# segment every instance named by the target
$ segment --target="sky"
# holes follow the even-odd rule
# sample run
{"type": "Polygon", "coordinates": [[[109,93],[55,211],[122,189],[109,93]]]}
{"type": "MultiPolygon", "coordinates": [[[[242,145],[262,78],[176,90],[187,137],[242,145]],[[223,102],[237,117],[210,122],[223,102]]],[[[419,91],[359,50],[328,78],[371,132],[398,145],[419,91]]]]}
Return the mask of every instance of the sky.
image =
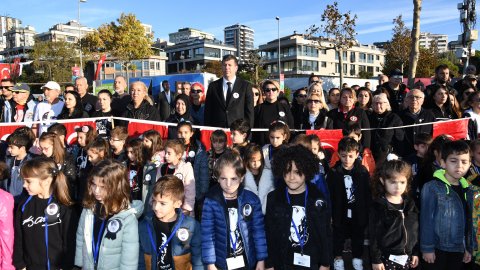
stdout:
{"type": "MultiPolygon", "coordinates": [[[[291,35],[295,30],[299,33],[305,33],[309,26],[321,23],[321,15],[325,7],[334,1],[318,0],[262,0],[220,1],[216,0],[208,1],[179,0],[175,1],[155,0],[88,0],[80,5],[80,22],[84,25],[95,28],[102,24],[114,21],[123,13],[134,13],[142,23],[152,24],[155,38],[168,39],[168,34],[176,31],[181,28],[190,27],[214,34],[217,39],[223,40],[223,28],[238,23],[246,25],[254,29],[255,33],[255,47],[277,38],[277,26],[276,16],[280,17],[280,36],[291,35]]],[[[357,15],[357,40],[364,45],[379,41],[385,41],[390,40],[393,26],[392,22],[395,17],[402,14],[407,26],[411,27],[413,14],[413,4],[411,0],[338,0],[340,12],[350,12],[357,15]]],[[[55,24],[77,19],[78,11],[78,0],[3,0],[0,14],[21,19],[24,26],[31,25],[40,33],[46,31],[55,24]]],[[[449,35],[449,41],[456,40],[461,31],[457,3],[462,0],[428,0],[423,2],[421,17],[421,32],[428,32],[438,34],[445,34],[449,35]]],[[[473,46],[480,48],[478,42],[473,46]]]]}

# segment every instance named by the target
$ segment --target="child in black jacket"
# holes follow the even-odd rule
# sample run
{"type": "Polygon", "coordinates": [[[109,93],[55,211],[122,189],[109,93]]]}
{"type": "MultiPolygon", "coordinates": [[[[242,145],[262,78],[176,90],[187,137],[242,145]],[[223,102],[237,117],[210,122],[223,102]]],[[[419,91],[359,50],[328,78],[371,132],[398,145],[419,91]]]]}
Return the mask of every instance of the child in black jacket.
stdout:
{"type": "Polygon", "coordinates": [[[407,196],[408,189],[412,176],[411,166],[404,161],[396,160],[391,160],[383,163],[382,167],[378,169],[373,181],[373,191],[375,198],[369,213],[369,228],[371,259],[373,269],[407,269],[414,268],[418,265],[419,259],[419,248],[418,237],[419,223],[418,210],[413,199],[407,196]]]}
{"type": "Polygon", "coordinates": [[[368,211],[371,201],[369,182],[370,177],[367,170],[357,158],[359,154],[360,144],[353,138],[345,137],[339,142],[338,151],[340,159],[328,175],[327,180],[331,196],[332,206],[332,213],[334,244],[334,254],[335,258],[334,263],[335,269],[344,269],[344,263],[342,257],[342,252],[345,239],[351,238],[352,242],[352,249],[353,265],[355,270],[363,269],[363,262],[361,258],[363,253],[364,234],[368,221],[368,211]]]}

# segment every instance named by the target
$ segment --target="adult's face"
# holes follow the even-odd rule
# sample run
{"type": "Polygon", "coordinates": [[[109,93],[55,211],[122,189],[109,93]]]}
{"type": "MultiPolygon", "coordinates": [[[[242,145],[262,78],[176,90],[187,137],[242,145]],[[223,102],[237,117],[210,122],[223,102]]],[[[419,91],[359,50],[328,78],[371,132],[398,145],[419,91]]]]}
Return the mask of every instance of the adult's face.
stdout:
{"type": "Polygon", "coordinates": [[[232,78],[236,76],[237,69],[238,71],[238,66],[233,59],[231,60],[230,60],[222,62],[222,69],[223,75],[227,80],[234,79],[232,78]]]}
{"type": "Polygon", "coordinates": [[[138,83],[134,83],[131,87],[131,97],[135,107],[139,106],[145,98],[147,94],[146,89],[144,89],[143,85],[142,85],[138,83]]]}
{"type": "Polygon", "coordinates": [[[379,84],[381,85],[385,83],[386,82],[388,82],[388,77],[384,75],[383,75],[379,77],[379,84]]]}
{"type": "Polygon", "coordinates": [[[315,76],[311,78],[309,82],[309,86],[310,84],[316,82],[314,83],[319,83],[320,82],[320,78],[317,76],[315,76]]]}
{"type": "Polygon", "coordinates": [[[28,92],[20,92],[14,91],[13,94],[13,99],[16,103],[21,104],[25,104],[28,98],[30,93],[28,92]]]}
{"type": "Polygon", "coordinates": [[[170,86],[169,82],[166,82],[162,83],[162,86],[165,91],[169,91],[170,90],[170,86]]]}
{"type": "Polygon", "coordinates": [[[13,83],[9,81],[4,81],[6,82],[1,82],[2,92],[2,93],[5,98],[5,99],[10,100],[13,96],[13,92],[10,90],[12,89],[14,85],[13,83]]]}
{"type": "Polygon", "coordinates": [[[296,96],[296,100],[298,104],[303,105],[304,105],[306,100],[307,94],[305,90],[298,90],[298,92],[296,96]]]}
{"type": "Polygon", "coordinates": [[[395,87],[397,87],[402,82],[403,76],[401,75],[394,75],[389,78],[389,80],[390,84],[395,87]]]}
{"type": "Polygon", "coordinates": [[[449,79],[449,69],[440,69],[436,74],[436,78],[438,82],[442,84],[447,82],[449,79]]]}
{"type": "Polygon", "coordinates": [[[68,92],[65,96],[65,107],[68,109],[74,109],[76,104],[76,101],[75,96],[69,93],[68,92]]]}
{"type": "Polygon", "coordinates": [[[183,93],[188,96],[190,95],[191,89],[191,85],[189,84],[184,84],[183,87],[183,93]]]}
{"type": "Polygon", "coordinates": [[[275,102],[277,100],[278,94],[278,90],[274,84],[268,84],[264,86],[263,90],[265,94],[266,100],[267,101],[271,103],[275,102]]]}
{"type": "Polygon", "coordinates": [[[196,85],[195,85],[190,92],[190,94],[191,96],[194,101],[199,101],[203,95],[203,93],[200,87],[196,85]]]}
{"type": "Polygon", "coordinates": [[[81,97],[83,97],[87,92],[88,86],[87,82],[85,78],[81,78],[83,79],[77,79],[75,82],[76,91],[78,92],[81,97]]]}
{"type": "Polygon", "coordinates": [[[388,107],[388,100],[386,99],[379,99],[373,101],[372,104],[373,111],[377,114],[382,114],[386,112],[388,107]]]}
{"type": "Polygon", "coordinates": [[[258,104],[257,103],[259,99],[260,94],[260,90],[256,88],[254,88],[252,87],[253,96],[254,100],[254,104],[258,104]]]}
{"type": "Polygon", "coordinates": [[[319,112],[320,111],[321,103],[320,98],[316,95],[312,96],[307,100],[307,107],[309,111],[309,113],[315,113],[315,114],[319,112]]]}
{"type": "Polygon", "coordinates": [[[412,112],[417,112],[421,110],[421,106],[423,105],[424,101],[424,94],[420,91],[414,91],[410,92],[406,99],[408,109],[412,112]]]}
{"type": "Polygon", "coordinates": [[[369,92],[364,91],[360,91],[358,95],[358,103],[359,103],[361,107],[363,107],[367,106],[368,102],[370,101],[370,97],[368,93],[369,92]]]}
{"type": "Polygon", "coordinates": [[[186,113],[186,109],[187,109],[186,105],[184,101],[180,99],[178,99],[175,105],[175,109],[178,114],[181,115],[182,115],[186,113]]]}
{"type": "Polygon", "coordinates": [[[109,95],[105,93],[102,93],[98,95],[98,99],[99,101],[100,107],[103,112],[107,112],[111,110],[111,99],[109,95]]]}
{"type": "Polygon", "coordinates": [[[339,104],[340,100],[340,91],[338,90],[334,90],[329,93],[329,101],[330,103],[335,105],[339,104]]]}
{"type": "Polygon", "coordinates": [[[114,83],[114,88],[115,92],[119,94],[123,94],[126,88],[126,82],[124,78],[122,77],[116,77],[114,83]]]}
{"type": "Polygon", "coordinates": [[[58,97],[60,93],[59,94],[59,90],[54,89],[44,88],[44,94],[45,98],[50,104],[54,102],[58,97]]]}
{"type": "Polygon", "coordinates": [[[448,99],[448,93],[446,89],[442,88],[439,88],[435,93],[433,97],[434,101],[437,105],[442,105],[446,103],[448,99]]]}
{"type": "Polygon", "coordinates": [[[342,93],[340,98],[340,102],[343,107],[349,108],[353,107],[353,106],[355,102],[355,98],[353,94],[349,92],[346,91],[342,93]]]}

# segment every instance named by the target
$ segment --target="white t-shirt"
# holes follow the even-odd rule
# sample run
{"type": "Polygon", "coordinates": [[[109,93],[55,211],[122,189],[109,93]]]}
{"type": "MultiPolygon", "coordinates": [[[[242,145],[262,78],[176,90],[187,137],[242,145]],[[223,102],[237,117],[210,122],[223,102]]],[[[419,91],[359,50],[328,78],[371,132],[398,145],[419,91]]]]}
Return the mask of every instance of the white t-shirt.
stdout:
{"type": "Polygon", "coordinates": [[[47,102],[42,102],[37,104],[34,117],[34,121],[45,121],[42,125],[41,123],[39,129],[40,131],[39,135],[44,132],[52,125],[52,121],[50,120],[56,120],[58,116],[61,112],[63,108],[64,104],[63,100],[58,102],[54,104],[51,104],[47,102]]]}

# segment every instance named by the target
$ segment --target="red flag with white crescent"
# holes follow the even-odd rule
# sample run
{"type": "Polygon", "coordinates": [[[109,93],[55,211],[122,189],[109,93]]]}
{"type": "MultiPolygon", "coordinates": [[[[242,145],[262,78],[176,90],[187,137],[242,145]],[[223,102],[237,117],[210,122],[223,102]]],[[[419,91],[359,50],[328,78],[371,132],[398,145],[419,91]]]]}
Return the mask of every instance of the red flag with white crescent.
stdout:
{"type": "Polygon", "coordinates": [[[106,59],[106,56],[107,55],[103,54],[100,59],[97,65],[97,70],[96,68],[94,80],[97,80],[101,69],[106,59]]]}

